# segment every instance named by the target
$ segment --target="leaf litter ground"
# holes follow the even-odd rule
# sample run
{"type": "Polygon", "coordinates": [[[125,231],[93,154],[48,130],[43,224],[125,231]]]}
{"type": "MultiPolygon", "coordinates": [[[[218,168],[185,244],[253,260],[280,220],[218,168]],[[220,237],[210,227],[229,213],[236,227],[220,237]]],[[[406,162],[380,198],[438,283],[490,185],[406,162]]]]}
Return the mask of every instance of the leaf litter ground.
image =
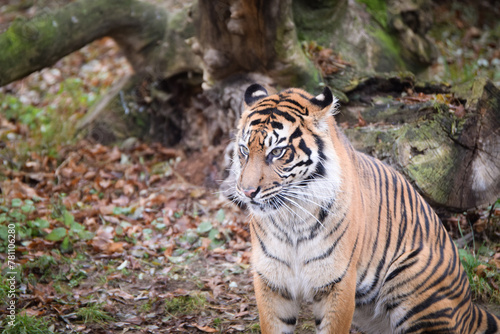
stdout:
{"type": "MultiPolygon", "coordinates": [[[[257,317],[249,272],[249,236],[245,224],[245,214],[220,199],[216,190],[186,182],[190,176],[178,169],[180,153],[157,145],[140,144],[127,151],[82,141],[75,145],[61,148],[59,155],[66,158],[61,162],[51,163],[50,159],[32,157],[19,171],[7,170],[1,185],[3,195],[2,212],[4,219],[16,224],[20,239],[17,245],[17,262],[21,265],[18,308],[27,314],[46,317],[56,332],[121,332],[134,329],[143,332],[203,331],[208,332],[228,332],[246,329],[257,317]],[[99,305],[105,313],[114,319],[86,324],[78,311],[90,305],[99,305]]],[[[196,158],[186,161],[193,171],[203,172],[204,162],[196,158]]]]}
{"type": "MultiPolygon", "coordinates": [[[[217,189],[204,184],[216,184],[222,179],[221,170],[206,166],[206,162],[221,156],[222,148],[211,148],[195,156],[185,156],[182,151],[155,144],[141,143],[135,140],[127,141],[120,147],[109,147],[83,140],[73,143],[48,135],[55,120],[45,110],[52,106],[69,109],[75,98],[90,105],[98,92],[94,87],[108,88],[113,80],[127,73],[130,69],[112,41],[104,38],[59,61],[53,68],[44,70],[20,81],[1,88],[0,146],[0,226],[2,269],[0,293],[4,298],[8,290],[5,283],[7,232],[7,224],[15,224],[17,236],[16,262],[18,266],[16,298],[18,314],[43,319],[48,330],[61,333],[117,333],[228,332],[249,331],[258,323],[249,266],[249,234],[245,224],[246,214],[220,197],[217,189]],[[80,78],[76,85],[81,95],[68,96],[66,81],[76,75],[80,78]],[[97,57],[99,61],[88,60],[97,57]]],[[[79,108],[58,122],[73,122],[85,112],[79,108]]],[[[2,330],[8,331],[5,322],[7,299],[2,298],[2,330]]]]}

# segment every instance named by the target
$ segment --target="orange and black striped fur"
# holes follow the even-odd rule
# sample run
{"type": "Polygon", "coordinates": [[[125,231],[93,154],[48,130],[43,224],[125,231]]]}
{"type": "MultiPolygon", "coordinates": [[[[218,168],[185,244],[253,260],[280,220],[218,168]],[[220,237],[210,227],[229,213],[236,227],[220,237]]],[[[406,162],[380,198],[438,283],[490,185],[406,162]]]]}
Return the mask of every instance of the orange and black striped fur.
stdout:
{"type": "Polygon", "coordinates": [[[262,333],[293,333],[302,301],[311,302],[318,333],[348,333],[351,323],[366,333],[500,333],[500,320],[472,304],[468,280],[459,260],[456,247],[431,208],[401,175],[377,160],[356,151],[339,131],[333,116],[336,111],[336,100],[328,88],[315,97],[299,89],[290,89],[269,97],[265,88],[254,83],[245,93],[246,106],[239,124],[236,140],[237,147],[232,169],[236,177],[234,196],[249,207],[251,213],[252,263],[254,271],[254,283],[262,333]]]}

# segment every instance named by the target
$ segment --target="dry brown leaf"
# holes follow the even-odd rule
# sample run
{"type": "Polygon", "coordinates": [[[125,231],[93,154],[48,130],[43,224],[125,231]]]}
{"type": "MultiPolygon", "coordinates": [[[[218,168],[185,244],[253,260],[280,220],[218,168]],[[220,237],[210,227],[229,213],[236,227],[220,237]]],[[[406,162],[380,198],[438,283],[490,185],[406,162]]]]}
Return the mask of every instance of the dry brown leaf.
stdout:
{"type": "Polygon", "coordinates": [[[112,215],[115,207],[115,205],[109,204],[111,205],[101,206],[99,208],[99,212],[103,215],[112,215]]]}
{"type": "Polygon", "coordinates": [[[134,296],[120,289],[111,289],[113,290],[109,290],[108,293],[113,296],[119,297],[125,300],[133,300],[134,298],[134,296]]]}
{"type": "Polygon", "coordinates": [[[482,278],[486,277],[486,274],[487,266],[483,264],[479,264],[474,270],[477,276],[482,277],[482,278]]]}
{"type": "Polygon", "coordinates": [[[135,316],[131,317],[126,319],[125,318],[123,322],[129,323],[137,325],[141,325],[143,323],[143,319],[142,318],[137,316],[135,316]]]}
{"type": "Polygon", "coordinates": [[[123,186],[123,193],[128,196],[132,195],[135,191],[133,184],[129,183],[128,183],[123,186]]]}
{"type": "Polygon", "coordinates": [[[204,251],[208,250],[209,247],[211,243],[211,239],[204,237],[202,237],[201,240],[201,247],[200,245],[199,249],[204,251]]]}
{"type": "Polygon", "coordinates": [[[487,221],[483,219],[478,219],[473,225],[474,231],[478,233],[479,233],[483,232],[486,228],[487,224],[487,221]]]}
{"type": "Polygon", "coordinates": [[[175,245],[172,244],[168,245],[163,253],[164,256],[167,257],[171,256],[173,252],[174,248],[174,246],[175,245]]]}
{"type": "Polygon", "coordinates": [[[201,331],[209,333],[212,333],[219,332],[219,330],[212,328],[208,326],[201,326],[195,323],[192,324],[192,325],[197,328],[201,331]]]}
{"type": "Polygon", "coordinates": [[[112,181],[108,179],[101,179],[98,183],[101,188],[106,189],[111,185],[112,181]]]}
{"type": "Polygon", "coordinates": [[[121,153],[117,146],[116,145],[108,155],[108,162],[113,162],[121,159],[121,153]]]}
{"type": "Polygon", "coordinates": [[[103,251],[109,254],[116,253],[120,253],[124,251],[124,242],[111,242],[107,244],[107,246],[103,251]]]}
{"type": "Polygon", "coordinates": [[[2,195],[6,198],[23,198],[21,199],[40,197],[36,191],[32,188],[16,179],[11,181],[7,180],[0,183],[0,189],[2,189],[2,195]]]}
{"type": "Polygon", "coordinates": [[[499,258],[496,256],[500,253],[497,253],[493,258],[488,261],[489,264],[493,265],[498,269],[500,269],[500,258],[499,258]]]}

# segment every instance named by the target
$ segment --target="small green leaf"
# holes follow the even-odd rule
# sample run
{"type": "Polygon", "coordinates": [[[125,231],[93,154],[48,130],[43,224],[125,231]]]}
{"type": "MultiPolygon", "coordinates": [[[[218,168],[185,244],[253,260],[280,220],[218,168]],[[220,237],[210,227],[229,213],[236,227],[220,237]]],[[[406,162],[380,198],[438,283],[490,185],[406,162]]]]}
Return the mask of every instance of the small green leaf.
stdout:
{"type": "Polygon", "coordinates": [[[89,240],[93,239],[94,235],[93,233],[89,231],[84,230],[77,233],[80,238],[81,239],[85,240],[89,240]]]}
{"type": "Polygon", "coordinates": [[[5,240],[3,241],[7,241],[8,237],[8,230],[7,226],[1,225],[0,226],[0,239],[5,240]]]}
{"type": "Polygon", "coordinates": [[[9,214],[9,215],[14,221],[15,222],[24,222],[26,220],[26,216],[20,212],[18,211],[11,211],[9,214]]]}
{"type": "Polygon", "coordinates": [[[56,228],[45,237],[46,240],[51,241],[58,241],[62,239],[67,235],[67,231],[66,228],[60,227],[58,228],[56,228]]]}
{"type": "Polygon", "coordinates": [[[20,207],[22,204],[22,200],[18,198],[14,198],[13,200],[12,198],[11,205],[13,207],[20,207]]]}
{"type": "Polygon", "coordinates": [[[118,226],[115,228],[115,232],[117,236],[118,235],[120,236],[124,234],[124,231],[122,226],[118,226]]]}
{"type": "Polygon", "coordinates": [[[211,229],[208,235],[208,238],[212,240],[213,241],[220,238],[221,236],[218,230],[216,229],[211,229]]]}
{"type": "Polygon", "coordinates": [[[37,227],[41,229],[46,228],[47,228],[51,225],[50,224],[47,220],[39,218],[37,218],[34,222],[37,227]]]}
{"type": "Polygon", "coordinates": [[[84,230],[85,230],[85,228],[82,224],[73,221],[70,227],[71,231],[78,233],[84,230]]]}
{"type": "Polygon", "coordinates": [[[71,242],[70,241],[69,236],[66,236],[63,241],[60,248],[61,248],[62,253],[71,253],[73,250],[73,246],[71,242]]]}
{"type": "Polygon", "coordinates": [[[130,215],[132,212],[133,211],[132,208],[128,207],[114,207],[113,210],[113,214],[116,215],[130,215]]]}
{"type": "Polygon", "coordinates": [[[223,246],[225,242],[226,241],[222,240],[215,239],[214,241],[213,239],[210,245],[211,249],[217,248],[222,246],[222,244],[223,246]]]}
{"type": "Polygon", "coordinates": [[[224,221],[225,217],[225,213],[223,209],[219,209],[216,214],[216,218],[218,222],[222,223],[224,221]]]}
{"type": "Polygon", "coordinates": [[[211,223],[208,221],[204,221],[206,222],[202,222],[197,228],[197,232],[200,234],[203,234],[209,232],[212,228],[213,227],[211,223]]]}
{"type": "Polygon", "coordinates": [[[69,227],[74,223],[74,219],[73,215],[69,212],[68,211],[64,211],[63,216],[63,221],[65,225],[69,227]]]}
{"type": "Polygon", "coordinates": [[[21,206],[21,210],[25,213],[30,213],[34,211],[35,211],[35,207],[31,204],[25,203],[25,204],[21,206]]]}

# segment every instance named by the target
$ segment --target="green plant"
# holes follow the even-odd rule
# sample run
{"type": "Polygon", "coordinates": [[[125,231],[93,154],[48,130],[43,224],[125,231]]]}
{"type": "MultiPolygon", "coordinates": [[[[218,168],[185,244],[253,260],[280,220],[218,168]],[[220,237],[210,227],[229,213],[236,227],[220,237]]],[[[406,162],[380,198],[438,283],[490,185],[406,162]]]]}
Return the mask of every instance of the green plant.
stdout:
{"type": "Polygon", "coordinates": [[[45,319],[41,318],[36,318],[32,316],[25,314],[19,314],[15,316],[14,324],[12,325],[8,324],[10,319],[7,317],[4,321],[3,325],[4,329],[1,333],[2,334],[50,334],[54,332],[49,329],[49,323],[45,319]]]}
{"type": "MultiPolygon", "coordinates": [[[[16,240],[21,241],[35,237],[44,235],[43,229],[49,227],[49,221],[39,218],[29,219],[30,215],[35,211],[34,200],[23,200],[15,198],[11,200],[10,205],[0,205],[0,239],[2,242],[0,245],[0,251],[5,252],[8,243],[9,233],[9,229],[15,231],[16,240]]],[[[0,202],[0,204],[8,204],[4,203],[0,202]]]]}
{"type": "Polygon", "coordinates": [[[76,313],[83,321],[85,323],[93,323],[102,324],[108,321],[112,321],[115,319],[102,309],[102,304],[91,303],[87,305],[89,306],[82,307],[77,310],[76,313]]]}
{"type": "Polygon", "coordinates": [[[58,227],[52,230],[45,238],[46,240],[53,241],[62,241],[60,248],[63,253],[69,253],[73,251],[73,245],[75,241],[82,240],[89,240],[93,238],[93,233],[87,230],[86,230],[85,226],[75,221],[74,216],[68,211],[64,208],[62,208],[61,213],[57,219],[65,225],[62,227],[58,227]]]}
{"type": "Polygon", "coordinates": [[[52,274],[51,269],[57,268],[58,263],[51,255],[44,254],[32,261],[30,261],[23,265],[23,268],[28,271],[27,278],[31,284],[35,284],[39,281],[41,282],[49,278],[49,274],[52,274]],[[36,276],[40,276],[37,280],[36,276]]]}
{"type": "Polygon", "coordinates": [[[388,20],[387,5],[386,1],[382,0],[359,0],[357,1],[366,5],[367,12],[368,11],[382,27],[387,28],[388,24],[387,23],[388,20]]]}
{"type": "Polygon", "coordinates": [[[70,280],[68,284],[71,288],[77,287],[83,279],[87,278],[88,276],[86,272],[80,269],[80,270],[75,271],[70,280]]]}
{"type": "Polygon", "coordinates": [[[224,321],[220,318],[217,318],[213,319],[213,324],[214,326],[220,328],[223,322],[224,321]]]}
{"type": "Polygon", "coordinates": [[[9,299],[8,296],[10,292],[10,285],[8,281],[6,280],[7,278],[8,277],[0,276],[0,305],[7,306],[8,306],[9,299]]]}
{"type": "MultiPolygon", "coordinates": [[[[481,246],[477,253],[475,250],[475,242],[473,237],[473,246],[471,250],[467,245],[466,247],[458,250],[460,260],[468,278],[472,293],[474,298],[497,303],[500,303],[500,292],[492,286],[491,282],[497,282],[493,284],[498,285],[500,281],[500,274],[497,269],[497,268],[489,264],[481,259],[481,254],[490,251],[485,247],[481,246]]],[[[460,233],[463,236],[459,221],[458,225],[460,233]]]]}
{"type": "Polygon", "coordinates": [[[173,316],[181,314],[191,314],[197,311],[202,310],[206,307],[203,306],[207,303],[206,297],[201,294],[196,294],[195,293],[188,295],[175,297],[165,301],[165,310],[173,316]]]}
{"type": "Polygon", "coordinates": [[[259,333],[261,332],[260,328],[260,324],[259,323],[255,323],[253,324],[249,326],[248,325],[247,331],[250,333],[259,333]]]}
{"type": "Polygon", "coordinates": [[[146,302],[144,303],[139,306],[139,310],[142,312],[150,312],[153,306],[154,301],[150,299],[146,302]]]}
{"type": "Polygon", "coordinates": [[[500,277],[495,267],[485,262],[481,261],[477,255],[475,255],[464,249],[459,249],[459,255],[463,266],[468,277],[472,292],[474,298],[490,302],[500,303],[500,293],[490,285],[491,280],[498,282],[500,281],[500,277]]]}

